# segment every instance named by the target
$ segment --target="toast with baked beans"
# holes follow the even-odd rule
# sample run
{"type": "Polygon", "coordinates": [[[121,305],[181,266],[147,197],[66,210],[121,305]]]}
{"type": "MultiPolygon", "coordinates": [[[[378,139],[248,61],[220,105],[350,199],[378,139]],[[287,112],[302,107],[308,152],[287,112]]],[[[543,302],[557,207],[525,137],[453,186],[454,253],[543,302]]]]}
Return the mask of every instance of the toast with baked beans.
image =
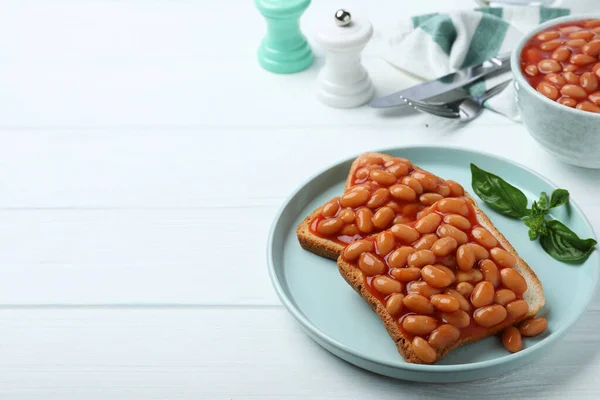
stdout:
{"type": "Polygon", "coordinates": [[[338,267],[342,276],[369,304],[380,317],[402,356],[410,363],[434,363],[453,349],[495,334],[507,327],[534,316],[546,304],[541,283],[534,272],[470,197],[443,198],[420,213],[416,221],[398,224],[373,236],[360,239],[345,247],[338,259],[338,267]]]}
{"type": "Polygon", "coordinates": [[[346,181],[344,194],[331,200],[308,215],[297,228],[297,236],[302,247],[320,256],[336,260],[345,246],[357,240],[379,233],[395,224],[411,222],[417,218],[418,213],[438,200],[447,197],[464,196],[464,190],[461,185],[454,181],[442,179],[413,165],[409,160],[379,153],[368,152],[361,155],[353,162],[346,181]]]}

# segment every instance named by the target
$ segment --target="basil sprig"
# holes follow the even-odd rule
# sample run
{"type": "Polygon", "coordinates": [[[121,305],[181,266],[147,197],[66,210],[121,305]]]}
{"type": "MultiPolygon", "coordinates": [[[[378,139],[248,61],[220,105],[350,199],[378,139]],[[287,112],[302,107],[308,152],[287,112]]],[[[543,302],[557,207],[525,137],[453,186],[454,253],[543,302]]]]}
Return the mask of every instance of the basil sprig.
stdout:
{"type": "Polygon", "coordinates": [[[510,217],[521,218],[527,227],[530,240],[539,240],[542,247],[548,254],[557,260],[565,262],[580,262],[586,259],[598,243],[593,239],[582,239],[561,222],[557,220],[547,220],[546,216],[551,209],[567,204],[570,196],[566,189],[556,189],[549,198],[546,192],[542,192],[539,199],[533,203],[531,208],[527,208],[527,198],[520,190],[508,183],[498,176],[483,170],[471,163],[472,185],[474,191],[486,204],[499,213],[510,217]]]}

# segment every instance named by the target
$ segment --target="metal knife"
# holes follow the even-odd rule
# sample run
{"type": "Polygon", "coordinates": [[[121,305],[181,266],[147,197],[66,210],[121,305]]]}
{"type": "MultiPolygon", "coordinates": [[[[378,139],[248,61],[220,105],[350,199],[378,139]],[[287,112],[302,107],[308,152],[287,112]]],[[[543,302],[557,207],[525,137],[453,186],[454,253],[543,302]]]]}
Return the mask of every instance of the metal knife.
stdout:
{"type": "Polygon", "coordinates": [[[510,53],[504,53],[493,58],[481,64],[466,68],[444,76],[435,80],[429,81],[389,95],[372,100],[369,104],[370,107],[377,108],[385,108],[406,105],[406,99],[419,100],[426,100],[461,88],[487,75],[506,71],[510,69],[510,53]]]}

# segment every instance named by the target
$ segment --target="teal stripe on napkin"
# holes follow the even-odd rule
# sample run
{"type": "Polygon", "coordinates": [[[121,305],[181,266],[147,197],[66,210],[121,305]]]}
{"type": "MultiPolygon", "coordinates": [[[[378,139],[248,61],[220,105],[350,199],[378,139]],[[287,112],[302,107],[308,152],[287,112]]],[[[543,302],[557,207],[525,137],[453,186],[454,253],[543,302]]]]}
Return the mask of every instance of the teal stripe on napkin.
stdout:
{"type": "Polygon", "coordinates": [[[482,8],[477,8],[474,10],[484,13],[492,15],[501,19],[503,18],[503,8],[499,7],[480,7],[482,8]]]}
{"type": "Polygon", "coordinates": [[[570,10],[565,8],[555,8],[541,7],[540,10],[540,23],[546,22],[546,21],[560,17],[565,16],[570,14],[570,10]]]}
{"type": "Polygon", "coordinates": [[[504,40],[509,24],[505,21],[489,14],[482,14],[482,17],[474,33],[468,50],[461,68],[463,68],[481,63],[497,55],[504,40]]]}
{"type": "Polygon", "coordinates": [[[450,17],[445,14],[439,14],[429,18],[423,23],[419,25],[419,28],[429,34],[434,42],[439,45],[445,54],[449,55],[453,44],[456,40],[457,34],[454,24],[450,17]]]}
{"type": "Polygon", "coordinates": [[[427,14],[415,16],[412,17],[412,23],[414,28],[417,28],[428,20],[440,14],[438,13],[429,13],[431,14],[427,14]]]}

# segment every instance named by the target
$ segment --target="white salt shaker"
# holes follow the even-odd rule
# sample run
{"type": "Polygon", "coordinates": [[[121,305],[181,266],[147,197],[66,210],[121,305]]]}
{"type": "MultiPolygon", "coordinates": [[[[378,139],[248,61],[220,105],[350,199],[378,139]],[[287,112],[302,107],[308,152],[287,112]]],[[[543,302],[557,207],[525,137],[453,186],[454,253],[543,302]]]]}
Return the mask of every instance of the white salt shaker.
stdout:
{"type": "Polygon", "coordinates": [[[353,18],[350,13],[344,10],[338,10],[333,18],[320,29],[316,36],[317,41],[326,51],[326,62],[319,74],[317,97],[326,105],[337,108],[351,108],[360,106],[370,100],[374,92],[372,83],[365,68],[361,62],[361,53],[374,32],[370,21],[353,18]]]}

